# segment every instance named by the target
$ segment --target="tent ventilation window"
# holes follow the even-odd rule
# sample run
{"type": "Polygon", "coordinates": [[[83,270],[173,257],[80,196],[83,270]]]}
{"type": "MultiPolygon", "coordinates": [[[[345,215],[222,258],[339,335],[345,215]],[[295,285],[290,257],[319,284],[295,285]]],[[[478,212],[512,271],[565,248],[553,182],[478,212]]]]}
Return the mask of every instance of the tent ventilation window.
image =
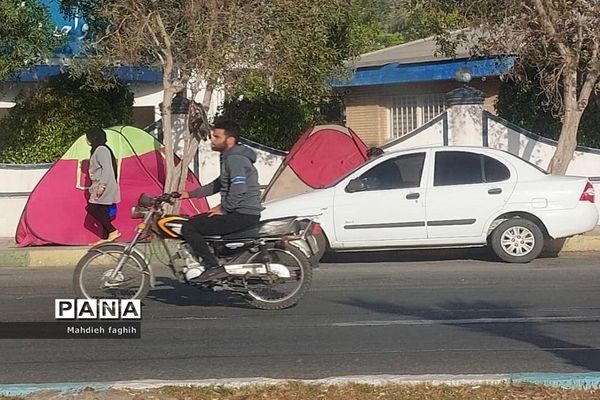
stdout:
{"type": "Polygon", "coordinates": [[[423,125],[446,110],[445,94],[428,94],[426,95],[410,95],[393,97],[391,103],[390,116],[391,118],[390,129],[391,127],[390,138],[397,138],[405,135],[423,125]]]}

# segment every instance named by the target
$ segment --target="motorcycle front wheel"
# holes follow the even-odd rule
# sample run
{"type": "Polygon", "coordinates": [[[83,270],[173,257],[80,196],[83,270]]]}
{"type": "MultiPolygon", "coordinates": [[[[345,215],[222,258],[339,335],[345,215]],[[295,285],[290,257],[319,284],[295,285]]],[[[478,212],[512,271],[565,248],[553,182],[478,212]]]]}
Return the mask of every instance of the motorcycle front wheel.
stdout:
{"type": "Polygon", "coordinates": [[[90,249],[81,259],[77,265],[73,276],[74,291],[79,298],[96,299],[141,299],[145,297],[150,288],[151,275],[145,260],[141,255],[134,252],[125,255],[123,245],[107,245],[90,249]],[[122,267],[113,279],[111,277],[115,269],[122,259],[122,267]]]}
{"type": "Polygon", "coordinates": [[[251,303],[259,309],[272,310],[285,309],[293,306],[299,302],[309,290],[312,280],[312,270],[308,258],[299,250],[293,246],[289,245],[284,248],[272,247],[257,253],[245,253],[236,261],[243,263],[263,263],[267,261],[273,264],[280,264],[286,267],[290,274],[289,278],[280,277],[273,273],[258,277],[250,277],[246,283],[247,295],[251,303]]]}

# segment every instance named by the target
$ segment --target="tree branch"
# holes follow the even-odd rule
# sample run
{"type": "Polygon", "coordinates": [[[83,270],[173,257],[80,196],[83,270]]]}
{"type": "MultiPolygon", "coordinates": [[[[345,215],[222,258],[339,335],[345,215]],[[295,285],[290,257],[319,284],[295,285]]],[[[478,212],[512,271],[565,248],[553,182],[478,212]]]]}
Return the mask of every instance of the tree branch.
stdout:
{"type": "Polygon", "coordinates": [[[600,42],[596,41],[595,40],[590,61],[589,60],[589,65],[591,65],[591,69],[587,73],[585,80],[578,97],[578,106],[579,110],[583,111],[587,105],[592,92],[597,83],[600,76],[600,61],[599,56],[600,46],[600,42]]]}
{"type": "Polygon", "coordinates": [[[581,52],[583,45],[584,37],[583,28],[581,24],[582,23],[578,23],[577,30],[577,42],[575,52],[575,61],[576,65],[579,65],[580,60],[581,56],[581,52]]]}
{"type": "Polygon", "coordinates": [[[557,32],[554,26],[555,21],[551,18],[549,14],[546,10],[541,0],[532,0],[535,7],[541,20],[541,23],[543,27],[549,35],[556,43],[560,53],[566,59],[570,57],[571,55],[567,46],[562,42],[561,37],[557,32]]]}

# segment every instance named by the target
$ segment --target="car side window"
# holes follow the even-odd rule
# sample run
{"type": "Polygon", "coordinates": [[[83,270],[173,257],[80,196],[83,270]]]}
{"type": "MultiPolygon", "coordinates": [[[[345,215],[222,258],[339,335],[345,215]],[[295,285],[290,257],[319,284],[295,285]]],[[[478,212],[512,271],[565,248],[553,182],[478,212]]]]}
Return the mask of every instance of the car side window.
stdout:
{"type": "Polygon", "coordinates": [[[385,161],[375,166],[363,174],[360,178],[363,182],[367,190],[383,190],[405,188],[414,188],[420,186],[421,179],[425,157],[425,153],[415,153],[401,156],[385,161]]]}
{"type": "Polygon", "coordinates": [[[504,181],[509,179],[511,175],[509,169],[501,162],[491,157],[484,156],[484,174],[486,182],[499,182],[504,181]]]}
{"type": "Polygon", "coordinates": [[[434,181],[434,186],[438,186],[459,185],[483,183],[482,164],[481,155],[469,152],[449,151],[437,151],[435,158],[434,181]]]}

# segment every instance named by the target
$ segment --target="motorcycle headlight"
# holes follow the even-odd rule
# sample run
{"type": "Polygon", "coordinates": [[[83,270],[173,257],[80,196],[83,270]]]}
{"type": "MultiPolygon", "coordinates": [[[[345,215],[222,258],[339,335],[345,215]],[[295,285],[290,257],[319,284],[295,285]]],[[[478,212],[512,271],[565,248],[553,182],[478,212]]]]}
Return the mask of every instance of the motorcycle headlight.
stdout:
{"type": "Polygon", "coordinates": [[[144,218],[147,211],[147,210],[141,207],[137,206],[133,206],[131,210],[131,218],[134,219],[140,219],[144,218]]]}

